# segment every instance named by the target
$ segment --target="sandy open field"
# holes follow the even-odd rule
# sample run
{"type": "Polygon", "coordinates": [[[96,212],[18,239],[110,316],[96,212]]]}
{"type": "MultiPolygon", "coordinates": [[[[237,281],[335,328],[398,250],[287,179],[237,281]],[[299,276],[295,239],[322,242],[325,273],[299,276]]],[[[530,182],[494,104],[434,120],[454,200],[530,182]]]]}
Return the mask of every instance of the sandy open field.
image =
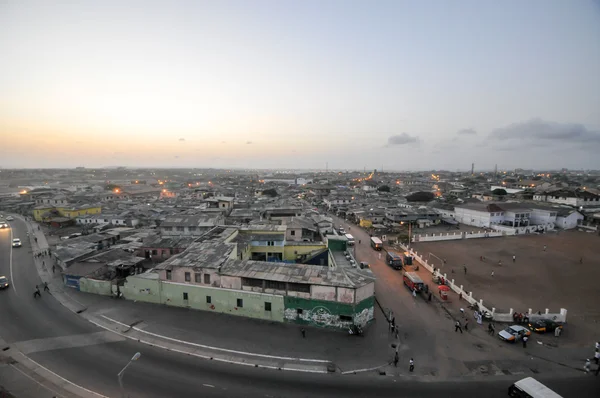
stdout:
{"type": "Polygon", "coordinates": [[[497,311],[506,312],[511,308],[522,313],[530,309],[543,312],[547,307],[552,312],[559,312],[560,308],[566,308],[568,312],[568,323],[576,323],[600,338],[600,235],[575,231],[557,233],[466,240],[417,243],[413,244],[413,248],[439,268],[441,263],[433,255],[447,261],[441,271],[447,273],[449,279],[455,279],[455,283],[464,285],[464,289],[473,292],[473,298],[482,299],[488,308],[495,307],[497,311]],[[485,256],[485,261],[480,261],[480,256],[485,256]],[[463,264],[468,269],[465,275],[463,264]],[[517,261],[511,260],[514,254],[517,261]]]}

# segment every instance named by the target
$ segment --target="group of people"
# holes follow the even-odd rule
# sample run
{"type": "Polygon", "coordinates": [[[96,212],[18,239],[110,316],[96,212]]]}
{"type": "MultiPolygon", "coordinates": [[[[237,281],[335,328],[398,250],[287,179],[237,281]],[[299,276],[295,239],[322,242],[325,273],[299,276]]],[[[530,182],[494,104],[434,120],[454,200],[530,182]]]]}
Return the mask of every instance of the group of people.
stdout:
{"type": "MultiPolygon", "coordinates": [[[[33,296],[34,298],[41,297],[40,287],[37,285],[36,284],[35,289],[33,296]]],[[[47,282],[44,282],[43,288],[45,292],[50,292],[50,290],[47,282]]]]}
{"type": "MultiPolygon", "coordinates": [[[[596,342],[595,344],[594,361],[597,366],[595,371],[595,375],[598,376],[600,373],[600,342],[596,342]]],[[[588,374],[591,370],[591,363],[590,359],[586,359],[586,362],[584,366],[584,371],[588,374]]]]}
{"type": "Polygon", "coordinates": [[[514,313],[513,314],[513,321],[517,324],[529,323],[529,318],[527,314],[528,313],[520,313],[516,312],[514,313]]]}

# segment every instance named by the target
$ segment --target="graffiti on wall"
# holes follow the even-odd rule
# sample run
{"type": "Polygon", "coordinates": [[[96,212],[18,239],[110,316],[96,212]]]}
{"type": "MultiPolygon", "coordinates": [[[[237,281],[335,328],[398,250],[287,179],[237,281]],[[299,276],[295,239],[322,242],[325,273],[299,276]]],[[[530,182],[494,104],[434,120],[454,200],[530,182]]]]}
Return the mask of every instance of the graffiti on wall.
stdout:
{"type": "Polygon", "coordinates": [[[349,321],[342,321],[338,315],[334,314],[327,308],[323,306],[317,306],[309,310],[304,310],[300,314],[296,309],[290,308],[285,309],[284,314],[284,319],[287,321],[299,321],[321,327],[343,328],[348,326],[353,322],[349,321]]]}
{"type": "Polygon", "coordinates": [[[360,313],[355,314],[354,319],[354,324],[362,326],[364,326],[372,320],[374,319],[374,308],[372,307],[371,307],[363,309],[360,313]]]}

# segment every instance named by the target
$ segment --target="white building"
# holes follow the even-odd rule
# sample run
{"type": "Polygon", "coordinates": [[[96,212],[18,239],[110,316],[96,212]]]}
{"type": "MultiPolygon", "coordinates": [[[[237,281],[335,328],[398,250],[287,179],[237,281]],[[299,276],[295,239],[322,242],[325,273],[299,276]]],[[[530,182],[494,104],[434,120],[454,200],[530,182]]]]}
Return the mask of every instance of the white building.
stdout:
{"type": "Polygon", "coordinates": [[[568,209],[558,209],[558,214],[556,220],[556,226],[563,229],[571,229],[575,228],[583,223],[584,216],[576,210],[572,209],[568,209]]]}
{"type": "Polygon", "coordinates": [[[538,193],[533,196],[534,201],[548,202],[552,203],[563,204],[575,207],[595,206],[600,205],[600,196],[586,191],[574,191],[559,190],[555,191],[538,193]]]}
{"type": "Polygon", "coordinates": [[[494,203],[489,204],[481,203],[475,204],[468,204],[457,206],[455,208],[455,220],[463,224],[484,228],[488,228],[494,224],[503,224],[505,214],[504,210],[494,203]]]}

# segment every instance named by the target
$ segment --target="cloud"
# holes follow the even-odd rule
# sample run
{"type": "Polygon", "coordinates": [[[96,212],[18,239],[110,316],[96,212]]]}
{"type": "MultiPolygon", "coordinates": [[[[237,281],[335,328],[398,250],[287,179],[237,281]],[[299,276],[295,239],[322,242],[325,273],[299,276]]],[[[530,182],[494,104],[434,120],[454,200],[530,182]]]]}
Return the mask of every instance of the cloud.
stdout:
{"type": "Polygon", "coordinates": [[[545,121],[538,118],[523,122],[515,123],[505,127],[496,129],[491,132],[489,139],[498,141],[515,139],[533,141],[544,141],[558,143],[575,143],[600,145],[600,132],[590,130],[582,124],[570,123],[562,123],[545,121]]]}
{"type": "Polygon", "coordinates": [[[248,145],[254,143],[251,141],[247,141],[246,144],[248,145]]]}
{"type": "Polygon", "coordinates": [[[477,135],[477,133],[474,129],[470,128],[466,129],[462,129],[456,132],[458,133],[455,134],[460,135],[477,135]]]}
{"type": "Polygon", "coordinates": [[[177,141],[181,142],[185,142],[185,138],[179,138],[179,140],[177,141]]]}
{"type": "Polygon", "coordinates": [[[419,139],[406,133],[401,133],[401,134],[390,136],[387,143],[388,146],[403,145],[420,142],[419,141],[419,139]]]}

